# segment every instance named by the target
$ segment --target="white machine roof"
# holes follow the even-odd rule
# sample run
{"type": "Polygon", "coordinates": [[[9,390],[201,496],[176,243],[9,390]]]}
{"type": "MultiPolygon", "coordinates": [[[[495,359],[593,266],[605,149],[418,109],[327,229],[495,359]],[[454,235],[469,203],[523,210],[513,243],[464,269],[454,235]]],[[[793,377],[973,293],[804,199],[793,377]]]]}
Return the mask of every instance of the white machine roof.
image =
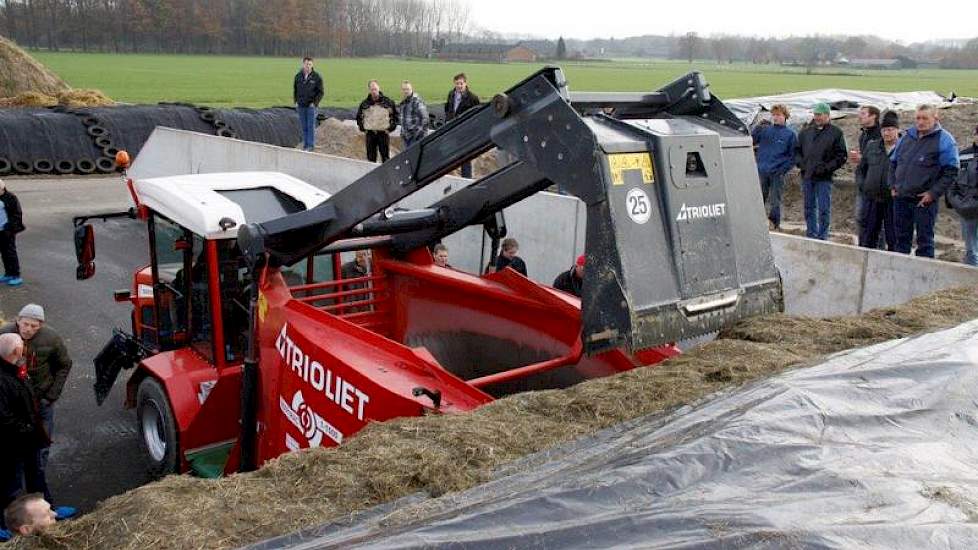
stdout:
{"type": "MultiPolygon", "coordinates": [[[[236,172],[185,175],[134,180],[133,184],[140,202],[153,210],[206,239],[223,239],[236,238],[238,229],[242,224],[267,221],[268,216],[263,219],[247,219],[243,206],[220,192],[271,188],[305,205],[306,210],[312,208],[329,198],[330,194],[292,176],[276,172],[236,172]],[[235,226],[226,230],[221,228],[219,222],[223,217],[236,221],[235,226]]],[[[280,206],[270,205],[269,211],[281,210],[280,206]]],[[[275,201],[271,193],[267,199],[275,201]]]]}

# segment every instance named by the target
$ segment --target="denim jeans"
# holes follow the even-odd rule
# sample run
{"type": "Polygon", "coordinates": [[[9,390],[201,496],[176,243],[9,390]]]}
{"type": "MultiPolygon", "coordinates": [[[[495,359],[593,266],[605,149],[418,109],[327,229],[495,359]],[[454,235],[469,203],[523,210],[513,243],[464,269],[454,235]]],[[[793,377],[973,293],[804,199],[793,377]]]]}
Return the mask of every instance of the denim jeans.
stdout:
{"type": "Polygon", "coordinates": [[[776,228],[780,226],[781,216],[781,209],[784,181],[784,174],[780,173],[759,173],[763,199],[768,213],[768,218],[776,228]]]}
{"type": "Polygon", "coordinates": [[[906,254],[910,254],[915,232],[916,234],[916,256],[934,258],[934,227],[939,208],[939,201],[936,200],[926,207],[917,206],[920,200],[916,197],[895,197],[893,201],[893,211],[896,236],[896,244],[895,251],[906,254]]]}
{"type": "Polygon", "coordinates": [[[828,238],[831,210],[831,196],[832,184],[831,180],[821,181],[803,180],[803,186],[805,219],[807,227],[806,237],[824,240],[828,238]]]}
{"type": "Polygon", "coordinates": [[[886,249],[891,251],[895,250],[896,240],[893,211],[892,200],[878,200],[858,194],[859,246],[874,249],[880,248],[881,229],[885,241],[886,249]]]}
{"type": "Polygon", "coordinates": [[[966,250],[965,253],[964,263],[971,266],[978,266],[978,239],[978,219],[969,219],[961,217],[961,221],[962,237],[965,243],[966,250]]]}
{"type": "Polygon", "coordinates": [[[313,150],[315,142],[315,125],[317,113],[317,109],[313,104],[307,107],[297,106],[296,110],[298,114],[304,150],[309,151],[313,150]]]}

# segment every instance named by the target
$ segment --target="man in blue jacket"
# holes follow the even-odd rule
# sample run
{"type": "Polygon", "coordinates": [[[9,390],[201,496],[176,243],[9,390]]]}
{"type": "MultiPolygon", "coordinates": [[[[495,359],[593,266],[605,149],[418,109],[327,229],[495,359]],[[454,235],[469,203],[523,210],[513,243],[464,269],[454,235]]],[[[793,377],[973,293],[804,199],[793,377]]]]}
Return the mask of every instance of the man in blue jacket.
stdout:
{"type": "Polygon", "coordinates": [[[771,107],[771,124],[763,124],[754,129],[752,135],[757,155],[757,163],[763,198],[769,212],[768,218],[774,229],[780,228],[782,195],[785,174],[793,167],[797,135],[785,125],[790,113],[786,105],[776,104],[771,107]]]}
{"type": "Polygon", "coordinates": [[[959,159],[957,145],[952,135],[941,127],[937,120],[937,112],[935,106],[924,104],[917,107],[915,115],[915,126],[908,129],[890,154],[891,169],[888,180],[893,198],[894,220],[896,235],[896,252],[909,254],[916,231],[916,256],[934,258],[934,227],[939,208],[938,200],[956,178],[959,168],[959,159]]]}

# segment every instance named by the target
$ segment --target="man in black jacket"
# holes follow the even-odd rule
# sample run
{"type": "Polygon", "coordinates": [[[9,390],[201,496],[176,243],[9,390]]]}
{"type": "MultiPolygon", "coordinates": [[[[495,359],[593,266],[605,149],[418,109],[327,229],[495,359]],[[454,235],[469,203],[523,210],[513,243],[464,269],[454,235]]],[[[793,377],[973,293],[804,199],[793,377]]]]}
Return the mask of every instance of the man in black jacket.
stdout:
{"type": "Polygon", "coordinates": [[[884,234],[887,250],[895,250],[895,229],[893,217],[892,199],[888,183],[889,160],[888,153],[896,145],[895,132],[887,129],[884,137],[884,128],[898,129],[898,115],[890,110],[884,115],[882,125],[880,123],[880,110],[874,106],[862,106],[859,111],[859,117],[862,128],[859,140],[859,152],[853,154],[853,160],[857,162],[854,173],[859,195],[859,204],[858,217],[860,223],[859,246],[869,248],[877,248],[881,229],[884,234]]]}
{"type": "Polygon", "coordinates": [[[841,130],[830,123],[830,107],[824,103],[817,103],[813,110],[813,121],[799,133],[796,160],[801,171],[804,199],[804,206],[808,237],[827,240],[830,222],[832,178],[834,172],[844,165],[847,159],[845,140],[841,130]]]}
{"type": "Polygon", "coordinates": [[[18,334],[0,334],[0,439],[3,443],[3,450],[0,454],[0,510],[5,509],[22,491],[25,480],[27,493],[44,492],[35,474],[38,470],[35,464],[38,458],[38,449],[48,442],[38,414],[36,402],[27,380],[27,373],[24,362],[24,342],[18,334]]]}
{"type": "Polygon", "coordinates": [[[4,266],[5,272],[4,276],[0,278],[0,283],[5,283],[10,286],[20,286],[23,282],[21,276],[18,256],[16,246],[16,235],[25,229],[23,222],[21,208],[18,198],[13,193],[6,189],[4,182],[0,179],[0,257],[4,266]]]}
{"type": "Polygon", "coordinates": [[[581,297],[583,282],[584,269],[586,260],[585,255],[581,254],[577,259],[573,267],[557,276],[552,285],[554,288],[571,294],[578,297],[581,297]]]}
{"type": "Polygon", "coordinates": [[[302,68],[297,74],[294,79],[293,99],[298,113],[303,143],[303,150],[312,151],[314,147],[317,110],[318,106],[324,95],[324,86],[322,78],[313,68],[313,59],[309,57],[304,57],[302,68]]]}
{"type": "Polygon", "coordinates": [[[386,162],[389,158],[389,133],[397,127],[398,119],[397,107],[393,100],[383,94],[377,80],[369,80],[368,85],[368,95],[360,104],[357,112],[356,119],[360,131],[365,132],[367,160],[376,163],[378,150],[380,152],[381,162],[386,162]]]}
{"type": "MultiPolygon", "coordinates": [[[[446,123],[451,121],[466,111],[480,104],[478,96],[469,90],[466,75],[462,72],[453,77],[454,88],[449,93],[444,108],[446,123]]],[[[466,162],[461,165],[461,177],[472,178],[472,167],[470,162],[466,162]]]]}

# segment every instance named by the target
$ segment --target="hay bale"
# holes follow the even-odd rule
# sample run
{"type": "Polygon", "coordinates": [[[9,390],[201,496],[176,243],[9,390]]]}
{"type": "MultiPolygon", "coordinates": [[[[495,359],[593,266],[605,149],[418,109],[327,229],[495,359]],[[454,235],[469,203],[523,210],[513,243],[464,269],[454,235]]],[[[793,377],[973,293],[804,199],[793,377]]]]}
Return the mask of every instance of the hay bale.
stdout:
{"type": "Polygon", "coordinates": [[[756,380],[814,360],[823,355],[953,325],[978,317],[978,288],[939,291],[897,307],[875,310],[860,316],[821,319],[801,318],[779,314],[748,319],[721,333],[717,339],[653,368],[636,369],[615,376],[588,381],[567,389],[517,394],[494,402],[468,414],[406,418],[371,425],[340,447],[309,449],[281,456],[257,472],[214,480],[173,476],[104,501],[95,511],[72,522],[61,523],[42,536],[16,540],[10,548],[231,548],[348,515],[422,490],[434,496],[466,489],[488,480],[494,471],[514,460],[631,419],[695,402],[723,389],[756,380]]]}
{"type": "Polygon", "coordinates": [[[0,36],[0,97],[12,97],[25,92],[37,92],[53,96],[70,88],[61,78],[32,57],[10,40],[0,36]]]}
{"type": "Polygon", "coordinates": [[[0,98],[0,107],[48,107],[58,105],[58,99],[50,95],[38,92],[24,92],[12,97],[0,98]]]}
{"type": "Polygon", "coordinates": [[[56,94],[58,104],[73,108],[108,106],[115,105],[115,102],[99,90],[91,89],[73,89],[56,94]]]}

